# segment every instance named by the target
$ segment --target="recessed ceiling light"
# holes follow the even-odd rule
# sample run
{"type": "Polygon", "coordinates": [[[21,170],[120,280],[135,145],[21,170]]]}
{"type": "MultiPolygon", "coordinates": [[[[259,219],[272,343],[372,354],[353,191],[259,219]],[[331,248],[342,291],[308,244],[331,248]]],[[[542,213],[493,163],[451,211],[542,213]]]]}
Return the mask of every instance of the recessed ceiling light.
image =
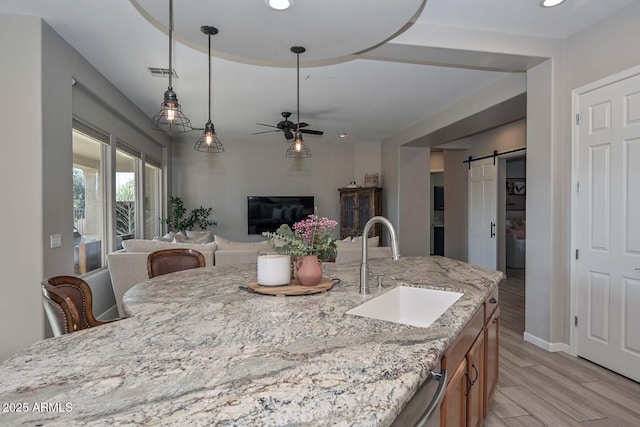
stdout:
{"type": "Polygon", "coordinates": [[[558,5],[564,2],[564,0],[541,0],[540,2],[540,6],[543,7],[553,7],[558,5]]]}
{"type": "Polygon", "coordinates": [[[278,10],[285,10],[289,8],[293,5],[293,1],[291,0],[266,0],[267,5],[273,9],[278,10]]]}
{"type": "Polygon", "coordinates": [[[341,138],[345,138],[349,135],[346,133],[340,133],[338,136],[341,138]]]}

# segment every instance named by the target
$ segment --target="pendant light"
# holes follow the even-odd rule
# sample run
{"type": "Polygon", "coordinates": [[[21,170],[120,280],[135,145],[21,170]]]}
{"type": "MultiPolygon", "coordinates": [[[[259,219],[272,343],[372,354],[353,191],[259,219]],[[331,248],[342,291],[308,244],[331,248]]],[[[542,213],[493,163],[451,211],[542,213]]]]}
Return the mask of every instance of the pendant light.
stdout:
{"type": "Polygon", "coordinates": [[[209,59],[209,93],[208,98],[209,102],[208,109],[208,120],[206,124],[202,135],[196,142],[193,149],[200,152],[215,153],[219,153],[224,152],[224,148],[216,134],[214,126],[211,120],[211,94],[212,90],[211,88],[212,84],[211,73],[211,36],[217,34],[218,30],[212,26],[202,26],[200,29],[202,33],[208,36],[208,47],[209,51],[208,55],[209,59]]]}
{"type": "Polygon", "coordinates": [[[311,157],[311,153],[308,147],[304,143],[300,129],[300,101],[299,103],[300,95],[300,81],[299,74],[300,68],[299,55],[305,52],[306,48],[299,46],[291,46],[291,51],[296,54],[297,62],[297,123],[295,133],[294,140],[286,152],[286,157],[289,158],[299,158],[298,159],[311,157]]]}
{"type": "Polygon", "coordinates": [[[188,132],[192,130],[191,121],[181,112],[181,107],[178,101],[177,96],[172,87],[172,77],[173,73],[172,62],[172,43],[173,21],[173,0],[169,0],[169,85],[167,90],[164,94],[164,99],[161,105],[161,109],[152,119],[151,127],[156,130],[160,130],[171,133],[175,133],[188,132]]]}

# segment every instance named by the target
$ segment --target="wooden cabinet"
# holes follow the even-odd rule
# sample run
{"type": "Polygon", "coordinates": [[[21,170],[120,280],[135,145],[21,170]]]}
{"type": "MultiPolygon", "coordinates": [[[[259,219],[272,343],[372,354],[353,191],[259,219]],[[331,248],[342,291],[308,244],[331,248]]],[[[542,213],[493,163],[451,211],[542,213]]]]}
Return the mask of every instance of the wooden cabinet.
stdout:
{"type": "Polygon", "coordinates": [[[498,375],[499,337],[499,326],[498,291],[497,286],[463,330],[448,348],[442,359],[442,368],[450,372],[450,377],[441,407],[441,427],[477,427],[482,426],[497,383],[498,375]]]}
{"type": "Polygon", "coordinates": [[[467,390],[467,368],[465,359],[458,367],[450,378],[447,387],[441,409],[441,425],[446,426],[462,426],[466,425],[466,416],[467,400],[466,396],[467,390]]]}
{"type": "MultiPolygon", "coordinates": [[[[339,189],[340,199],[340,238],[343,239],[349,236],[361,236],[364,225],[371,217],[382,214],[382,188],[374,187],[366,187],[364,188],[343,188],[339,189]]],[[[369,237],[377,236],[381,236],[382,230],[381,224],[375,224],[369,237]]]]}
{"type": "Polygon", "coordinates": [[[486,415],[498,381],[499,363],[499,322],[500,310],[498,306],[490,317],[484,329],[485,339],[485,370],[484,393],[484,413],[486,415]]]}
{"type": "Polygon", "coordinates": [[[480,333],[467,355],[466,359],[467,377],[467,403],[466,426],[471,427],[481,427],[484,419],[484,377],[485,373],[484,356],[484,334],[480,333]]]}

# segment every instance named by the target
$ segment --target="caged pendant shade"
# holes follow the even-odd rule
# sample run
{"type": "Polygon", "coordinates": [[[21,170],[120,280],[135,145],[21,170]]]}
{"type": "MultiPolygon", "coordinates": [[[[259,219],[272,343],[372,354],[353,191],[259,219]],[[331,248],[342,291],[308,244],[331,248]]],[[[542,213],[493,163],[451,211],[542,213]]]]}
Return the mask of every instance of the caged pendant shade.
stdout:
{"type": "Polygon", "coordinates": [[[217,34],[218,30],[214,27],[210,26],[203,26],[200,28],[202,33],[208,35],[208,47],[209,51],[208,55],[209,61],[209,75],[208,116],[208,120],[206,124],[201,137],[196,142],[194,146],[195,151],[211,153],[219,153],[224,152],[224,148],[217,136],[211,117],[211,95],[212,91],[211,86],[211,36],[217,34]]]}
{"type": "Polygon", "coordinates": [[[172,43],[173,21],[173,0],[169,0],[169,85],[164,94],[164,98],[160,110],[152,119],[151,127],[155,130],[159,130],[171,133],[177,133],[188,132],[192,130],[191,122],[182,112],[177,96],[172,86],[172,77],[173,73],[172,62],[172,43]]]}
{"type": "Polygon", "coordinates": [[[300,70],[299,55],[305,52],[305,48],[300,46],[291,46],[291,51],[296,54],[297,62],[297,122],[295,136],[294,140],[286,152],[285,156],[288,158],[298,158],[296,159],[308,158],[312,156],[309,148],[304,143],[300,129],[300,83],[299,72],[300,70]]]}

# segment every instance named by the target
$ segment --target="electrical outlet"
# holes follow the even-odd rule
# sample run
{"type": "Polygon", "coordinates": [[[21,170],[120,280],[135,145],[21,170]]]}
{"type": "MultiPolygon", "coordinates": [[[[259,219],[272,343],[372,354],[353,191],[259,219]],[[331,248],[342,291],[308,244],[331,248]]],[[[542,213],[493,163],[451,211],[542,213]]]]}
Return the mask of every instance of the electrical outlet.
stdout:
{"type": "Polygon", "coordinates": [[[62,247],[61,234],[53,234],[51,235],[50,236],[50,247],[53,248],[62,247]]]}

